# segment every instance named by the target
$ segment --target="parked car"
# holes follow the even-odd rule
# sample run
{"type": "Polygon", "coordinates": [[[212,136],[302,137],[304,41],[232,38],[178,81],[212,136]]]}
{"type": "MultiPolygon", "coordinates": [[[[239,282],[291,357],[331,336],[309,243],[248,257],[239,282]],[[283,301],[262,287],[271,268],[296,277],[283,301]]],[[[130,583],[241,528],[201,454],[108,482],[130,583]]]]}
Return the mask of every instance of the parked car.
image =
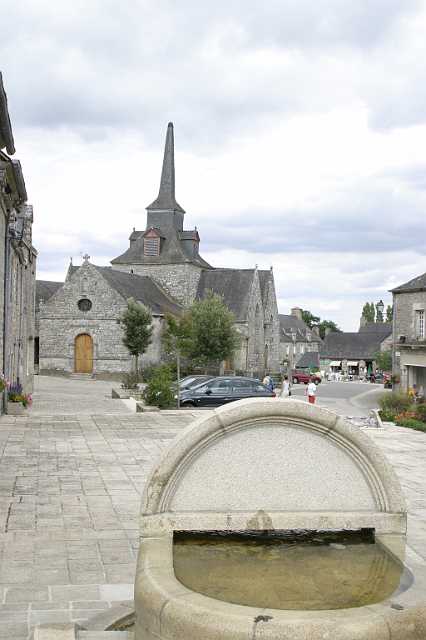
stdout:
{"type": "Polygon", "coordinates": [[[315,384],[320,384],[322,380],[321,375],[318,373],[311,374],[308,372],[300,370],[293,370],[291,373],[291,379],[294,384],[301,384],[299,383],[308,384],[312,378],[314,380],[315,384]]]}
{"type": "Polygon", "coordinates": [[[195,406],[203,406],[208,407],[217,406],[234,401],[251,397],[275,397],[275,393],[268,390],[266,386],[256,379],[244,377],[231,377],[221,376],[213,378],[206,382],[185,391],[182,391],[180,401],[182,407],[195,406]]]}
{"type": "MultiPolygon", "coordinates": [[[[184,378],[180,380],[180,384],[179,386],[181,392],[192,388],[204,382],[213,378],[215,376],[209,375],[191,375],[184,378]]],[[[174,385],[177,387],[177,380],[174,385]]]]}

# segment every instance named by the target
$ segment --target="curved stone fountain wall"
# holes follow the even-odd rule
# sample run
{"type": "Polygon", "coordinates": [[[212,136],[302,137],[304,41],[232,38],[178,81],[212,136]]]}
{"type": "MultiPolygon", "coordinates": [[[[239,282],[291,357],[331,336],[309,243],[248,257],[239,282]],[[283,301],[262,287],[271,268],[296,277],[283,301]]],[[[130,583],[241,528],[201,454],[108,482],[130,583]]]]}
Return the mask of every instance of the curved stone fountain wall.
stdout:
{"type": "Polygon", "coordinates": [[[362,623],[366,630],[376,628],[384,614],[373,606],[348,610],[317,612],[273,610],[269,611],[222,602],[191,591],[176,580],[173,568],[173,532],[197,530],[239,531],[243,530],[334,529],[375,528],[377,539],[403,561],[406,520],[405,506],[397,478],[381,452],[365,434],[330,411],[294,400],[250,399],[230,404],[203,416],[183,431],[164,454],[148,480],[142,501],[141,516],[141,540],[135,588],[136,624],[136,640],[186,640],[278,638],[370,638],[383,636],[354,635],[355,626],[362,623]],[[300,624],[305,628],[306,636],[300,635],[300,624]]]}

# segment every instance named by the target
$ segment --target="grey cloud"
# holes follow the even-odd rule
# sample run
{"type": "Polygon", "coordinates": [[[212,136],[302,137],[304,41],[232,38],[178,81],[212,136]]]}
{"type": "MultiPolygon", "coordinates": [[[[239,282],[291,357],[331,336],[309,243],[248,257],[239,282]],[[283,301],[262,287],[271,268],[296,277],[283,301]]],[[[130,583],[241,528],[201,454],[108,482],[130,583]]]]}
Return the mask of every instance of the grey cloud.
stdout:
{"type": "Polygon", "coordinates": [[[424,195],[412,197],[383,186],[366,183],[354,185],[337,198],[331,195],[327,206],[282,210],[246,210],[226,219],[217,219],[212,215],[206,216],[205,222],[199,225],[202,242],[210,252],[223,248],[238,248],[260,253],[336,252],[353,251],[363,254],[410,250],[422,255],[426,254],[424,239],[426,199],[424,195]]]}
{"type": "MultiPolygon", "coordinates": [[[[367,75],[370,60],[364,60],[365,48],[373,48],[378,59],[386,61],[386,49],[381,49],[388,35],[397,30],[401,20],[421,7],[421,0],[361,0],[357,2],[337,0],[273,0],[260,4],[243,0],[230,0],[226,3],[201,3],[195,0],[169,1],[140,5],[134,3],[94,0],[90,3],[74,2],[58,13],[48,2],[16,3],[8,8],[8,19],[0,27],[0,53],[15,126],[41,127],[50,130],[63,126],[75,130],[87,141],[108,138],[109,130],[131,129],[142,132],[148,143],[157,142],[159,131],[168,119],[179,123],[182,147],[209,147],[224,143],[228,137],[298,113],[324,110],[359,99],[351,73],[367,75]],[[280,63],[271,65],[268,57],[260,64],[253,59],[262,51],[269,51],[280,63]],[[16,31],[8,27],[16,23],[16,31]]],[[[407,104],[403,112],[405,92],[390,97],[391,104],[361,87],[357,89],[372,105],[371,122],[374,127],[392,126],[407,118],[407,104]]],[[[411,105],[418,118],[422,118],[422,99],[416,107],[414,95],[411,105]]]]}

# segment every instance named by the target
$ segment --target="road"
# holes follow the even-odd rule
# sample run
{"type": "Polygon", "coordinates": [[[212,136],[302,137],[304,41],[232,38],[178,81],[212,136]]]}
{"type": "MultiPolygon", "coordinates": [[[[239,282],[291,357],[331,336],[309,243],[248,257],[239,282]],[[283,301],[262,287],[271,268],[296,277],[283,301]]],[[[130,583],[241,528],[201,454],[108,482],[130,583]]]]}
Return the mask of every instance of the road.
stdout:
{"type": "MultiPolygon", "coordinates": [[[[378,408],[379,402],[379,398],[385,393],[391,392],[383,389],[383,385],[367,383],[347,382],[323,382],[317,386],[317,403],[321,406],[331,409],[343,415],[362,416],[367,416],[373,408],[378,408]]],[[[302,384],[292,386],[292,396],[302,399],[305,395],[306,390],[306,386],[302,384]]]]}

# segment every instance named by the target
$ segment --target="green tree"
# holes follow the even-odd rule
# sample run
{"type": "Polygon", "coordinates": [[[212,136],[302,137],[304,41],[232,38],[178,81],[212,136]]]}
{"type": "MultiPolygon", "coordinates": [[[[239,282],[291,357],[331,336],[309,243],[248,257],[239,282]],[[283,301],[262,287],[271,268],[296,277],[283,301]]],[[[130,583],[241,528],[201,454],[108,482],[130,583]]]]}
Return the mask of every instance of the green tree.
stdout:
{"type": "Polygon", "coordinates": [[[314,315],[308,310],[302,310],[302,318],[305,323],[308,327],[312,329],[312,327],[319,324],[320,322],[320,317],[318,317],[314,315]]]}
{"type": "Polygon", "coordinates": [[[192,328],[192,337],[189,356],[206,366],[210,364],[219,364],[224,360],[231,357],[239,342],[239,333],[234,329],[235,317],[225,304],[221,296],[209,291],[204,299],[194,302],[190,309],[192,328]]]}
{"type": "Polygon", "coordinates": [[[187,313],[178,318],[171,315],[166,315],[166,323],[162,338],[165,351],[176,358],[177,388],[177,401],[178,409],[180,406],[180,382],[181,360],[181,356],[189,356],[194,350],[194,344],[192,318],[191,313],[187,313]]]}
{"type": "Polygon", "coordinates": [[[392,305],[388,305],[386,309],[386,321],[387,323],[391,323],[393,319],[393,307],[392,305]]]}
{"type": "Polygon", "coordinates": [[[340,328],[337,326],[335,322],[328,320],[322,320],[319,325],[319,330],[320,336],[323,340],[324,338],[328,329],[331,332],[342,332],[340,328]]]}
{"type": "Polygon", "coordinates": [[[392,353],[391,349],[386,351],[379,351],[374,354],[374,359],[376,362],[377,368],[383,371],[392,371],[392,353]]]}
{"type": "Polygon", "coordinates": [[[142,304],[131,298],[127,302],[127,308],[121,316],[120,320],[124,330],[123,343],[130,353],[134,358],[134,362],[135,372],[138,372],[138,362],[139,356],[145,352],[151,342],[152,333],[153,329],[152,324],[152,315],[149,309],[142,304]]]}
{"type": "Polygon", "coordinates": [[[166,408],[174,406],[174,393],[172,389],[172,374],[169,365],[161,365],[153,368],[152,373],[148,383],[143,393],[144,400],[149,405],[157,406],[160,408],[166,408]]]}
{"type": "Polygon", "coordinates": [[[374,323],[376,319],[376,311],[374,303],[370,303],[366,302],[363,307],[362,312],[362,317],[369,323],[374,323]]]}

